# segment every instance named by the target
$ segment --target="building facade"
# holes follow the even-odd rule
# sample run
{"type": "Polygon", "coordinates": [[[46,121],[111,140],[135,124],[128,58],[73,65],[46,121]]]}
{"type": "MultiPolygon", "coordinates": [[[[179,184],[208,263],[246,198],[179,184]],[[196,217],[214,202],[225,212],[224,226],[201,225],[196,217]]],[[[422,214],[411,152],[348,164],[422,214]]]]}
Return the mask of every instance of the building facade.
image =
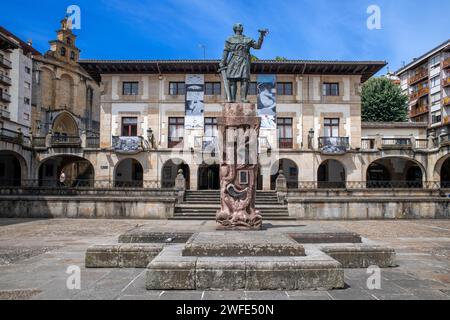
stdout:
{"type": "Polygon", "coordinates": [[[412,122],[426,122],[429,126],[429,132],[435,136],[445,135],[449,133],[450,117],[450,39],[444,43],[421,56],[398,71],[397,74],[400,78],[402,91],[409,96],[409,116],[412,122]]]}

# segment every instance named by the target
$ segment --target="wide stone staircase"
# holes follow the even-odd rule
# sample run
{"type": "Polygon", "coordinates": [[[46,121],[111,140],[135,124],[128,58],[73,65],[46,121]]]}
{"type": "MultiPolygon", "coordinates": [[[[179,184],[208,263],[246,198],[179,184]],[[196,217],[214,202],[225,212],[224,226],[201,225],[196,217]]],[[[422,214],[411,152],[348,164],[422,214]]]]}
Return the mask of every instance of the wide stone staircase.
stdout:
{"type": "MultiPolygon", "coordinates": [[[[186,191],[184,201],[183,203],[176,205],[175,212],[173,220],[214,220],[217,212],[220,208],[220,191],[186,191]]],[[[288,207],[280,203],[278,200],[276,192],[264,191],[258,191],[256,197],[256,208],[262,212],[263,220],[296,220],[289,216],[288,207]]]]}

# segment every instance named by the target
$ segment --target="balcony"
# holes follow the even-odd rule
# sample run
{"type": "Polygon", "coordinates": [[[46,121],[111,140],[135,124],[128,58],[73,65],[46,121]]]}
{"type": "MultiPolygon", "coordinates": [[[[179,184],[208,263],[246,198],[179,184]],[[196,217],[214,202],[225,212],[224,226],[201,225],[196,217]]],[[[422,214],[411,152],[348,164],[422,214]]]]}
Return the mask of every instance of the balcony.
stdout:
{"type": "Polygon", "coordinates": [[[361,139],[361,150],[375,150],[376,148],[376,143],[375,139],[371,138],[365,138],[361,139]]]}
{"type": "Polygon", "coordinates": [[[7,77],[9,76],[3,75],[0,74],[0,83],[4,85],[11,86],[11,78],[7,77]]]}
{"type": "Polygon", "coordinates": [[[448,97],[444,97],[443,101],[442,99],[442,104],[445,106],[450,106],[450,96],[446,96],[448,97]]]}
{"type": "Polygon", "coordinates": [[[100,137],[98,136],[90,136],[86,137],[86,148],[88,148],[95,149],[100,147],[100,137]]]}
{"type": "Polygon", "coordinates": [[[51,146],[59,148],[64,147],[81,147],[81,138],[78,136],[54,135],[56,136],[52,136],[51,141],[51,146]]]}
{"type": "Polygon", "coordinates": [[[412,118],[425,114],[429,112],[429,107],[426,105],[422,106],[420,106],[416,108],[413,107],[413,108],[409,113],[410,118],[412,118]]]}
{"type": "Polygon", "coordinates": [[[46,146],[46,137],[44,136],[33,136],[32,139],[32,146],[35,148],[45,148],[46,146]]]}
{"type": "Polygon", "coordinates": [[[415,149],[422,150],[427,150],[428,148],[428,139],[416,139],[415,142],[415,149]]]}
{"type": "Polygon", "coordinates": [[[412,149],[412,145],[411,138],[383,138],[382,141],[382,149],[412,149]]]}
{"type": "Polygon", "coordinates": [[[180,148],[180,149],[184,148],[184,138],[182,137],[169,137],[168,142],[168,148],[180,148]]]}
{"type": "Polygon", "coordinates": [[[450,57],[446,58],[443,62],[443,68],[445,69],[450,68],[450,57]]]}
{"type": "Polygon", "coordinates": [[[410,96],[410,101],[412,101],[420,98],[424,96],[429,94],[430,90],[428,87],[420,89],[416,92],[412,93],[410,96]]]}
{"type": "Polygon", "coordinates": [[[4,109],[0,109],[0,117],[6,119],[10,119],[10,113],[9,111],[4,109]]]}
{"type": "Polygon", "coordinates": [[[12,102],[11,101],[11,95],[7,94],[9,93],[4,92],[0,92],[0,101],[8,103],[12,102]]]}
{"type": "Polygon", "coordinates": [[[144,141],[143,137],[135,136],[125,137],[127,136],[113,136],[112,139],[112,147],[116,153],[135,154],[144,151],[144,141]]]}
{"type": "Polygon", "coordinates": [[[443,87],[447,87],[450,86],[450,76],[446,76],[442,81],[442,85],[443,87]]]}
{"type": "Polygon", "coordinates": [[[444,134],[439,137],[439,142],[441,146],[446,146],[450,145],[450,134],[444,134]]]}
{"type": "Polygon", "coordinates": [[[427,78],[428,78],[428,70],[425,68],[420,68],[420,69],[416,71],[415,75],[410,78],[409,78],[408,82],[409,86],[411,86],[427,78]]]}
{"type": "Polygon", "coordinates": [[[279,149],[293,149],[293,138],[279,138],[279,149]]]}
{"type": "Polygon", "coordinates": [[[2,59],[0,56],[0,67],[2,67],[8,69],[12,69],[12,62],[7,59],[3,57],[2,59]]]}
{"type": "Polygon", "coordinates": [[[349,142],[349,138],[347,137],[320,137],[319,140],[319,149],[321,149],[321,152],[325,154],[343,154],[347,152],[347,151],[350,147],[349,142]]]}
{"type": "Polygon", "coordinates": [[[22,133],[7,129],[3,128],[1,128],[0,131],[0,140],[3,141],[4,141],[17,144],[22,144],[24,139],[22,138],[24,138],[22,133]]]}

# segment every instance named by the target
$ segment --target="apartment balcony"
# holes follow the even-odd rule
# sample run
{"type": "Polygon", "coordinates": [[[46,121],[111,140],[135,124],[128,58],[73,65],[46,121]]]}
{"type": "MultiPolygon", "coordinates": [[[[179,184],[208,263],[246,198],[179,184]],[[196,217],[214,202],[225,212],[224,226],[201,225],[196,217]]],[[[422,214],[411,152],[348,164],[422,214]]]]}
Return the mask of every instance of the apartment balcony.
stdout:
{"type": "Polygon", "coordinates": [[[2,67],[8,69],[12,69],[12,62],[5,58],[0,58],[0,67],[2,67]]]}
{"type": "Polygon", "coordinates": [[[446,58],[443,62],[443,68],[445,69],[450,68],[450,57],[446,58]]]}
{"type": "Polygon", "coordinates": [[[116,153],[135,154],[144,151],[144,138],[139,136],[113,136],[112,139],[112,147],[116,153]]]}
{"type": "Polygon", "coordinates": [[[412,145],[411,138],[383,138],[382,141],[382,149],[412,149],[412,145]]]}
{"type": "Polygon", "coordinates": [[[7,86],[11,86],[11,83],[12,79],[5,75],[1,75],[0,73],[0,84],[6,85],[7,86]]]}
{"type": "Polygon", "coordinates": [[[442,104],[445,106],[450,106],[450,96],[446,96],[448,97],[444,97],[442,101],[442,104]]]}
{"type": "Polygon", "coordinates": [[[420,106],[416,108],[413,108],[409,113],[410,118],[414,118],[415,117],[420,116],[429,112],[429,107],[426,105],[422,106],[420,106]]]}
{"type": "Polygon", "coordinates": [[[442,81],[442,86],[445,87],[449,87],[450,85],[450,76],[446,76],[442,81]]]}
{"type": "Polygon", "coordinates": [[[56,135],[51,137],[51,145],[52,147],[63,148],[77,147],[81,147],[81,137],[77,136],[56,135]]]}
{"type": "Polygon", "coordinates": [[[428,78],[428,70],[425,68],[421,68],[417,71],[416,71],[415,75],[410,78],[409,78],[408,82],[409,86],[411,86],[419,82],[428,78]]]}
{"type": "Polygon", "coordinates": [[[420,89],[416,92],[412,93],[410,96],[410,101],[412,101],[420,98],[429,94],[430,93],[430,89],[428,87],[420,89]]]}
{"type": "Polygon", "coordinates": [[[348,137],[320,137],[319,140],[319,148],[323,154],[345,154],[348,150],[350,148],[349,139],[348,137]]]}
{"type": "Polygon", "coordinates": [[[4,109],[0,109],[0,117],[6,119],[8,119],[9,121],[10,117],[10,113],[9,111],[4,109]]]}
{"type": "Polygon", "coordinates": [[[279,138],[279,149],[293,149],[293,138],[279,138]]]}
{"type": "Polygon", "coordinates": [[[8,103],[12,102],[11,101],[11,95],[7,94],[9,93],[4,92],[0,92],[0,101],[8,103]]]}

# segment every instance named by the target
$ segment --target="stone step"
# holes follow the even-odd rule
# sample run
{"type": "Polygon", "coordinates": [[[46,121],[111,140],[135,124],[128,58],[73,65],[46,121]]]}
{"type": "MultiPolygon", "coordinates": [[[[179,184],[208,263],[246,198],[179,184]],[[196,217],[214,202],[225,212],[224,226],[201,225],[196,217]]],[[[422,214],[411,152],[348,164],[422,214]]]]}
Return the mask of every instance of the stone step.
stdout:
{"type": "MultiPolygon", "coordinates": [[[[215,219],[215,215],[179,215],[175,214],[174,217],[167,219],[170,220],[197,220],[201,220],[214,221],[215,219]]],[[[263,221],[296,221],[296,219],[288,216],[263,216],[263,221]]]]}

